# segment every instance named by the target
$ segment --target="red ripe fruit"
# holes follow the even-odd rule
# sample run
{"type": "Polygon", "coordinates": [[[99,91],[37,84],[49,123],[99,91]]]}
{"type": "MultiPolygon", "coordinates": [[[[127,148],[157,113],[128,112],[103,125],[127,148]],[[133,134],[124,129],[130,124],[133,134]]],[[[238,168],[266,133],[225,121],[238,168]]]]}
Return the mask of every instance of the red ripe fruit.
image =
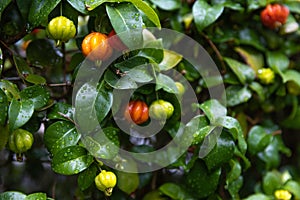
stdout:
{"type": "Polygon", "coordinates": [[[149,117],[149,110],[147,105],[144,101],[138,100],[134,100],[136,101],[130,101],[126,108],[125,113],[125,118],[129,121],[133,120],[132,121],[137,124],[141,124],[147,121],[149,117]]]}
{"type": "Polygon", "coordinates": [[[289,13],[289,9],[286,7],[282,5],[278,4],[269,4],[261,13],[260,15],[262,23],[267,27],[271,29],[274,29],[279,27],[285,23],[288,17],[289,13]]]}
{"type": "Polygon", "coordinates": [[[108,38],[109,36],[109,40],[108,40],[111,47],[112,47],[116,50],[118,51],[122,51],[127,49],[126,45],[122,42],[114,30],[113,30],[109,33],[108,38]]]}

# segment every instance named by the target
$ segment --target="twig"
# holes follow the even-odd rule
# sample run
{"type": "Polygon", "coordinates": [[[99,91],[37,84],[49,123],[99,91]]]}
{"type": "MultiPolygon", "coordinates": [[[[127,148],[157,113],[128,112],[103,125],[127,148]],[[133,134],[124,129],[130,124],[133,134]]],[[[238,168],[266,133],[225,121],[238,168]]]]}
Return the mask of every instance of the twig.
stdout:
{"type": "Polygon", "coordinates": [[[64,83],[60,83],[46,84],[50,87],[61,87],[64,86],[62,87],[67,86],[71,86],[72,84],[68,81],[64,83]]]}
{"type": "Polygon", "coordinates": [[[221,64],[222,70],[223,70],[222,73],[226,73],[226,65],[225,65],[223,57],[220,52],[216,46],[211,40],[210,38],[209,40],[209,37],[203,33],[200,34],[207,40],[207,41],[216,54],[221,64]]]}

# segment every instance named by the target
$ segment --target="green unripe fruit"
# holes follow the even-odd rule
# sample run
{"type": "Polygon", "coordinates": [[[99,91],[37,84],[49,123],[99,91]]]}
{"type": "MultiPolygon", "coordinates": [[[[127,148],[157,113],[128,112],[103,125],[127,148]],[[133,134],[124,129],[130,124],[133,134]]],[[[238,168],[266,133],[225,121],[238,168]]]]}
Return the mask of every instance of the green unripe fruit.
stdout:
{"type": "Polygon", "coordinates": [[[34,140],[33,135],[29,132],[25,130],[21,129],[17,129],[11,134],[9,138],[8,143],[10,150],[16,153],[23,153],[30,149],[32,146],[34,140]]]}
{"type": "Polygon", "coordinates": [[[167,119],[171,117],[173,115],[174,109],[173,105],[171,103],[160,99],[155,101],[150,105],[149,112],[150,117],[158,120],[167,119]]]}
{"type": "Polygon", "coordinates": [[[273,70],[269,68],[261,68],[263,69],[259,69],[258,72],[257,76],[261,83],[265,84],[269,84],[274,82],[275,76],[275,74],[273,70]]]}
{"type": "Polygon", "coordinates": [[[61,42],[66,42],[70,39],[74,37],[76,34],[76,28],[73,22],[69,19],[63,16],[59,16],[52,19],[49,23],[46,29],[47,35],[51,38],[57,41],[57,45],[60,45],[61,42]]]}
{"type": "Polygon", "coordinates": [[[113,188],[116,185],[117,181],[116,175],[112,172],[110,171],[102,170],[95,178],[95,184],[96,186],[99,190],[104,192],[106,196],[111,196],[113,188]]]}
{"type": "Polygon", "coordinates": [[[182,83],[178,82],[175,82],[176,88],[177,86],[178,93],[180,97],[184,94],[185,90],[185,88],[182,83]]]}

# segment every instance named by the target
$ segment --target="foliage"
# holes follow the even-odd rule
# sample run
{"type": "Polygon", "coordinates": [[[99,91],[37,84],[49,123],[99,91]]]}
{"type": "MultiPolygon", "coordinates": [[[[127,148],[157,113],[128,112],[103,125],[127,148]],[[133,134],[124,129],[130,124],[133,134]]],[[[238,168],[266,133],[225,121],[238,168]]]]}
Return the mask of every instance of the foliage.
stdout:
{"type": "MultiPolygon", "coordinates": [[[[97,189],[94,180],[101,170],[114,171],[118,181],[109,199],[180,200],[185,199],[274,199],[281,194],[291,194],[292,199],[300,199],[299,148],[297,132],[300,128],[299,96],[300,92],[300,52],[299,39],[300,2],[292,0],[163,0],[26,0],[2,0],[0,6],[0,175],[1,182],[0,199],[106,199],[105,194],[97,189]],[[125,133],[118,125],[115,114],[123,115],[122,98],[115,98],[115,92],[124,98],[131,90],[131,101],[141,100],[149,106],[157,99],[168,101],[174,108],[173,114],[167,119],[157,135],[138,139],[125,133]],[[113,31],[119,35],[118,41],[133,51],[125,50],[103,71],[103,75],[96,85],[88,81],[75,88],[81,65],[86,64],[93,67],[83,75],[89,77],[104,65],[105,61],[91,60],[82,53],[82,42],[87,34],[98,32],[107,35],[113,31]],[[205,77],[183,55],[168,49],[166,41],[151,34],[150,27],[170,29],[186,35],[203,46],[215,63],[221,75],[205,77]],[[172,160],[171,164],[158,170],[142,173],[132,173],[138,171],[138,158],[119,158],[119,149],[137,153],[151,152],[164,146],[172,139],[181,144],[190,143],[179,158],[173,159],[176,150],[171,149],[150,160],[157,164],[167,160],[172,160]],[[58,44],[47,35],[48,22],[61,15],[73,21],[76,28],[76,36],[64,38],[53,38],[62,42],[58,44]],[[270,29],[261,23],[260,13],[268,4],[283,4],[289,11],[287,21],[270,29]],[[32,134],[35,141],[26,148],[26,152],[10,149],[9,140],[17,130],[32,134]],[[83,135],[95,121],[102,126],[102,131],[93,133],[93,137],[83,135]],[[224,84],[225,92],[217,99],[210,97],[210,90],[224,84]],[[189,110],[181,110],[183,103],[193,101],[188,94],[193,89],[198,102],[189,106],[189,110]],[[180,118],[186,113],[198,113],[184,123],[180,118]],[[105,164],[105,160],[118,163],[113,168],[105,164]],[[79,127],[77,122],[84,118],[88,123],[79,127]],[[87,107],[94,107],[95,120],[89,118],[93,115],[87,107]],[[184,136],[184,140],[176,141],[178,131],[184,136]],[[78,101],[74,106],[74,94],[78,101]],[[128,31],[132,34],[121,34],[128,31]]],[[[200,49],[193,49],[194,57],[199,53],[200,49]]],[[[142,126],[146,126],[152,121],[148,119],[142,126]]]]}

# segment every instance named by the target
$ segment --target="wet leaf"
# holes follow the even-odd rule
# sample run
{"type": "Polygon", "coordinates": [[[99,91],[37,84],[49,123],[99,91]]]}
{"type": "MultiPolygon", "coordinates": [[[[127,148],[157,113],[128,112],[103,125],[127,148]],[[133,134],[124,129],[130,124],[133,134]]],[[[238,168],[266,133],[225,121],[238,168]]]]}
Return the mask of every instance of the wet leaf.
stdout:
{"type": "Polygon", "coordinates": [[[175,184],[176,183],[168,182],[170,183],[165,183],[159,187],[159,191],[164,195],[170,197],[172,199],[180,200],[182,199],[187,200],[191,200],[195,199],[191,197],[184,189],[184,188],[179,185],[175,184]]]}
{"type": "Polygon", "coordinates": [[[204,103],[200,104],[200,108],[205,114],[211,123],[214,124],[218,118],[223,117],[225,117],[227,113],[227,110],[225,106],[224,106],[218,101],[214,99],[210,99],[212,100],[205,101],[204,103]]]}
{"type": "Polygon", "coordinates": [[[230,106],[235,106],[246,102],[252,97],[252,93],[251,92],[245,85],[244,87],[240,86],[232,85],[227,88],[226,88],[227,106],[232,107],[230,106]]]}
{"type": "Polygon", "coordinates": [[[19,75],[20,76],[23,78],[26,78],[28,75],[33,73],[32,67],[31,69],[24,59],[18,56],[13,56],[14,61],[19,75]]]}
{"type": "Polygon", "coordinates": [[[6,191],[8,192],[4,192],[0,194],[0,199],[7,200],[24,200],[26,199],[26,195],[20,192],[14,191],[6,191]]]}
{"type": "Polygon", "coordinates": [[[6,123],[7,116],[8,106],[8,102],[6,94],[4,93],[2,89],[0,89],[0,114],[1,112],[0,117],[0,126],[4,126],[6,123]]]}
{"type": "Polygon", "coordinates": [[[99,123],[106,117],[110,110],[113,102],[113,96],[112,91],[109,90],[105,88],[104,84],[103,83],[102,87],[99,87],[97,96],[95,104],[95,107],[96,113],[99,123]]]}
{"type": "Polygon", "coordinates": [[[83,191],[87,189],[93,184],[98,171],[97,165],[93,164],[91,166],[79,174],[78,179],[78,184],[79,188],[83,191]]]}
{"type": "Polygon", "coordinates": [[[217,20],[222,13],[224,9],[224,6],[219,4],[218,5],[210,6],[206,1],[202,0],[199,0],[195,2],[193,6],[193,14],[195,22],[197,28],[200,32],[205,28],[217,20]]]}
{"type": "Polygon", "coordinates": [[[181,6],[181,1],[179,0],[150,0],[151,2],[163,10],[167,10],[169,11],[179,9],[181,6]]]}
{"type": "Polygon", "coordinates": [[[46,200],[47,198],[47,197],[46,193],[31,193],[33,194],[29,194],[25,199],[26,200],[46,200]]]}
{"type": "Polygon", "coordinates": [[[182,59],[182,55],[177,54],[176,52],[165,49],[163,51],[164,54],[163,59],[159,64],[159,66],[158,64],[160,70],[167,70],[171,69],[177,65],[182,59]]]}
{"type": "Polygon", "coordinates": [[[108,84],[112,87],[116,89],[136,89],[138,87],[135,81],[130,78],[130,77],[125,75],[125,76],[120,77],[114,73],[110,70],[107,70],[104,75],[104,79],[107,83],[108,84]]]}
{"type": "Polygon", "coordinates": [[[93,156],[89,155],[83,147],[79,146],[70,146],[59,150],[56,154],[54,154],[52,161],[52,168],[54,172],[65,175],[70,175],[77,174],[86,169],[93,163],[93,156]]]}
{"type": "Polygon", "coordinates": [[[44,136],[44,142],[48,150],[54,155],[60,150],[64,148],[69,146],[73,146],[77,144],[80,138],[80,134],[77,131],[75,126],[71,122],[63,121],[59,121],[50,125],[46,130],[44,136]]]}
{"type": "Polygon", "coordinates": [[[44,87],[39,85],[33,85],[35,86],[30,86],[21,91],[20,94],[22,100],[31,100],[34,106],[34,109],[39,109],[47,105],[48,102],[50,98],[50,94],[48,90],[44,87]]]}
{"type": "Polygon", "coordinates": [[[160,72],[157,76],[156,81],[156,91],[159,91],[157,90],[162,89],[166,91],[166,92],[173,93],[178,93],[178,90],[176,85],[173,79],[168,76],[161,73],[160,72]]]}
{"type": "Polygon", "coordinates": [[[19,101],[15,99],[13,99],[10,104],[8,112],[9,129],[12,131],[22,126],[29,121],[34,111],[34,105],[32,101],[30,100],[21,100],[19,101]]]}
{"type": "Polygon", "coordinates": [[[51,119],[57,119],[66,120],[73,119],[74,111],[74,110],[71,105],[65,103],[59,102],[58,102],[50,109],[47,115],[48,118],[51,119]],[[64,116],[61,115],[63,114],[64,116]]]}
{"type": "Polygon", "coordinates": [[[249,152],[253,155],[264,150],[269,144],[271,141],[273,136],[270,134],[268,134],[264,128],[260,126],[255,126],[253,127],[252,127],[248,134],[248,138],[247,139],[249,152]]]}
{"type": "Polygon", "coordinates": [[[40,85],[46,84],[46,79],[43,77],[39,75],[33,74],[28,74],[30,75],[26,76],[25,80],[30,83],[37,84],[42,84],[40,85]]]}

